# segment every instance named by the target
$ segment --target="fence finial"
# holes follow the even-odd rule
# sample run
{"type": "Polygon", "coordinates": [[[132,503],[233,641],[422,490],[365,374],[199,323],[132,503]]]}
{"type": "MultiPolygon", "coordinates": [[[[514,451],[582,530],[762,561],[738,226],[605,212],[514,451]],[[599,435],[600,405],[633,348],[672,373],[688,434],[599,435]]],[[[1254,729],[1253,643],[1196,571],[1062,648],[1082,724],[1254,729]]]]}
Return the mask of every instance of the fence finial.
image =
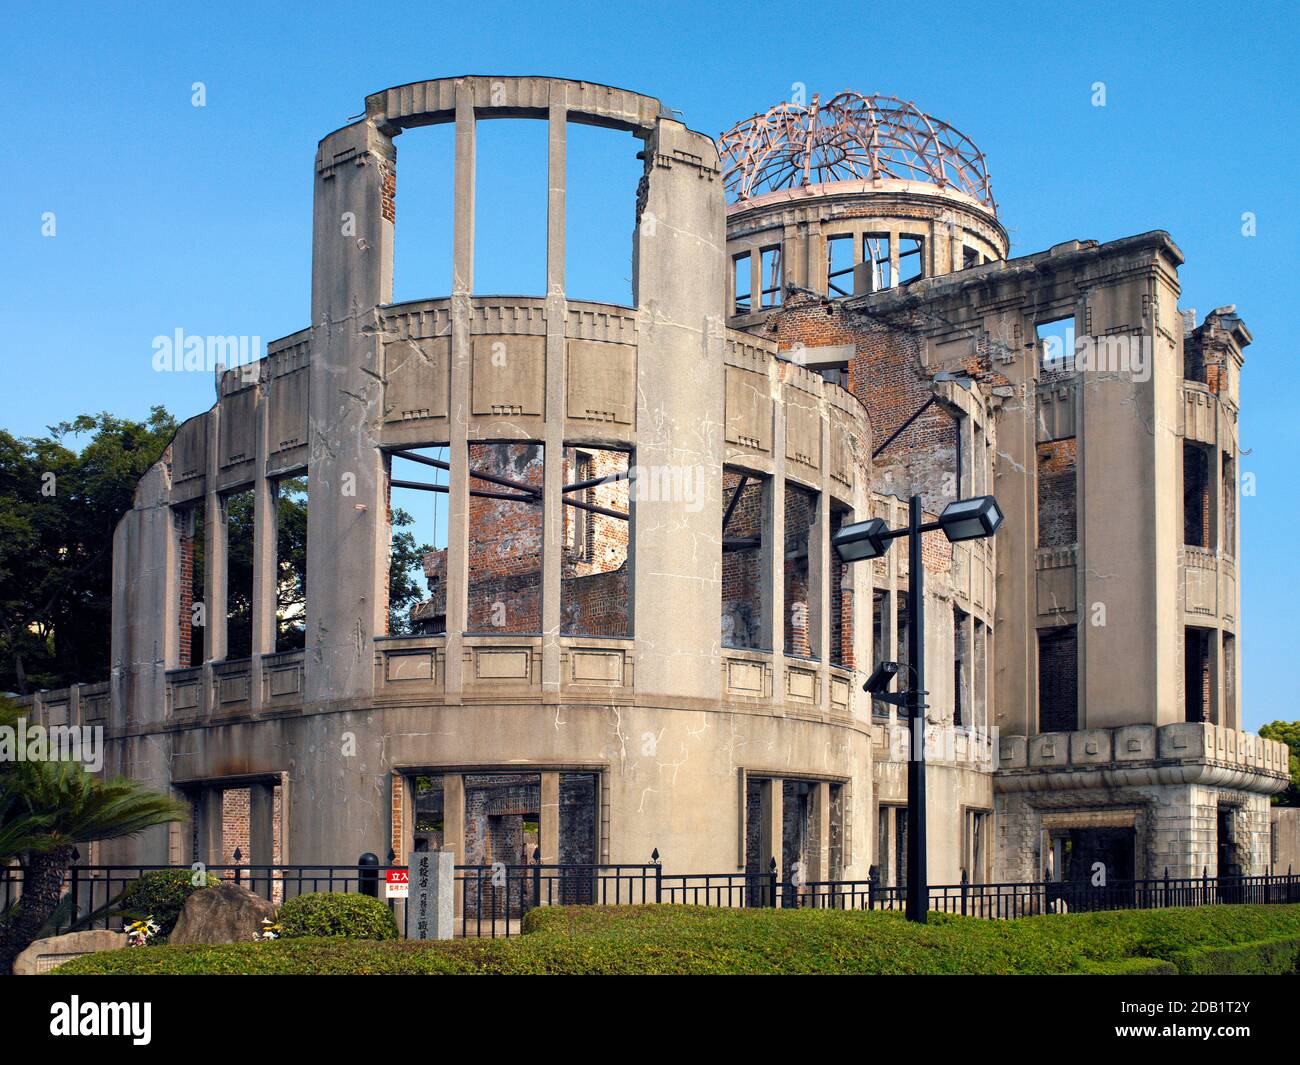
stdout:
{"type": "Polygon", "coordinates": [[[777,862],[774,856],[770,858],[770,863],[769,868],[772,873],[777,872],[777,862]]]}
{"type": "Polygon", "coordinates": [[[652,864],[659,864],[660,860],[660,854],[657,847],[652,850],[651,860],[652,864]]]}

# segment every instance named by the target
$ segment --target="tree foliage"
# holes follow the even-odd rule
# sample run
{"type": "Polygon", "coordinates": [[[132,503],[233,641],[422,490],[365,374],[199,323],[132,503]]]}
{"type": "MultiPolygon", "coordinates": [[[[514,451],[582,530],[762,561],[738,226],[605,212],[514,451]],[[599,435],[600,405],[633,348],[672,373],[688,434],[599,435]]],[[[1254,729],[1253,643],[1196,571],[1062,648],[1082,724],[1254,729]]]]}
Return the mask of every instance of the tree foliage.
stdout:
{"type": "Polygon", "coordinates": [[[87,415],[51,427],[47,437],[18,438],[0,429],[0,688],[25,694],[32,690],[100,680],[108,675],[111,608],[113,531],[119,519],[132,505],[137,481],[161,455],[176,430],[175,420],[161,407],[154,407],[144,423],[107,414],[87,415]],[[78,452],[73,445],[73,437],[86,441],[78,452]]]}
{"type": "Polygon", "coordinates": [[[1259,730],[1259,735],[1264,738],[1286,743],[1290,750],[1289,764],[1291,783],[1287,790],[1274,798],[1275,803],[1291,806],[1300,805],[1300,722],[1286,722],[1278,720],[1262,726],[1259,730]]]}

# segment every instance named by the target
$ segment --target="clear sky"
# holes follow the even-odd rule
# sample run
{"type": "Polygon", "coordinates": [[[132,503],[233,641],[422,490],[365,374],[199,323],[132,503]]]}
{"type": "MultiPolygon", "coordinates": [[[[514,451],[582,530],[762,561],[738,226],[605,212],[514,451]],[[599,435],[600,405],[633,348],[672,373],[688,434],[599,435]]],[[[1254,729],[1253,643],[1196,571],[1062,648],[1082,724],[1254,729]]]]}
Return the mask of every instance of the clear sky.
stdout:
{"type": "MultiPolygon", "coordinates": [[[[8,151],[0,193],[1,426],[24,435],[85,411],[143,417],[154,402],[187,417],[212,403],[210,374],[154,372],[153,340],[174,333],[278,338],[308,325],[312,169],[316,142],[360,112],[366,93],[404,82],[460,74],[551,74],[618,85],[656,96],[694,128],[712,134],[791,95],[796,83],[827,96],[846,87],[907,98],[968,134],[986,152],[1000,213],[1018,256],[1074,238],[1106,240],[1157,228],[1168,229],[1187,257],[1181,305],[1199,313],[1233,302],[1254,334],[1243,379],[1242,472],[1253,475],[1257,494],[1243,498],[1243,686],[1247,726],[1300,716],[1295,572],[1300,411],[1296,404],[1297,268],[1297,18],[1295,4],[892,4],[830,3],[478,4],[316,3],[295,9],[237,2],[198,5],[9,3],[4,4],[0,126],[8,151]],[[1096,82],[1105,83],[1105,107],[1093,106],[1096,82]],[[1256,235],[1242,235],[1246,212],[1255,215],[1256,235]],[[194,83],[203,83],[204,107],[194,107],[194,83]]],[[[541,292],[541,225],[507,228],[497,208],[545,204],[539,123],[500,123],[484,132],[479,171],[480,291],[541,292]]],[[[632,219],[623,191],[638,173],[627,142],[603,131],[581,131],[571,156],[572,215],[588,229],[570,259],[572,295],[616,298],[627,274],[581,248],[626,247],[632,219]]],[[[400,148],[396,298],[442,295],[449,289],[447,142],[433,129],[405,133],[400,148]]]]}

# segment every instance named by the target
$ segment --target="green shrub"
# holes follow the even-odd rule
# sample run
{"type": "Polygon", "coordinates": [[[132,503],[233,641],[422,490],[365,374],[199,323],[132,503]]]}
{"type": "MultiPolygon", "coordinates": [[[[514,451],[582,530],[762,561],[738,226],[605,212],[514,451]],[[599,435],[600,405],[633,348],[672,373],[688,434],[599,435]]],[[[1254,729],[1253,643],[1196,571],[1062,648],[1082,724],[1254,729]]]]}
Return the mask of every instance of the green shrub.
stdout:
{"type": "Polygon", "coordinates": [[[128,886],[117,901],[116,910],[130,919],[143,919],[151,916],[160,927],[158,938],[163,939],[172,932],[186,899],[196,891],[219,884],[221,879],[211,874],[202,874],[183,869],[168,869],[145,872],[128,886]]]}
{"type": "Polygon", "coordinates": [[[320,937],[342,937],[351,939],[392,940],[399,936],[393,915],[385,903],[368,895],[347,893],[318,893],[300,895],[285,902],[278,916],[283,938],[320,937]]]}
{"type": "MultiPolygon", "coordinates": [[[[780,973],[869,974],[1069,974],[1107,975],[1170,974],[1229,961],[1204,955],[1226,950],[1239,971],[1280,972],[1287,956],[1277,941],[1289,940],[1292,965],[1300,940],[1300,905],[1236,906],[1040,916],[1004,922],[935,914],[926,926],[907,922],[900,913],[760,909],[748,910],[654,905],[630,907],[541,907],[526,914],[524,935],[494,940],[368,942],[360,940],[305,938],[211,947],[162,947],[147,951],[120,950],[73,960],[58,969],[59,973],[157,973],[408,974],[437,973],[498,974],[757,974],[780,973]]],[[[340,896],[307,896],[291,903],[314,908],[332,904],[340,896]]],[[[289,902],[280,918],[288,926],[289,902]]]]}
{"type": "Polygon", "coordinates": [[[1114,975],[1131,976],[1154,975],[1177,975],[1179,970],[1172,962],[1156,959],[1135,957],[1109,961],[1084,961],[1078,971],[1079,975],[1114,975]]]}
{"type": "Polygon", "coordinates": [[[1285,937],[1217,947],[1199,947],[1171,954],[1171,960],[1181,975],[1292,975],[1300,973],[1300,937],[1285,937]]]}

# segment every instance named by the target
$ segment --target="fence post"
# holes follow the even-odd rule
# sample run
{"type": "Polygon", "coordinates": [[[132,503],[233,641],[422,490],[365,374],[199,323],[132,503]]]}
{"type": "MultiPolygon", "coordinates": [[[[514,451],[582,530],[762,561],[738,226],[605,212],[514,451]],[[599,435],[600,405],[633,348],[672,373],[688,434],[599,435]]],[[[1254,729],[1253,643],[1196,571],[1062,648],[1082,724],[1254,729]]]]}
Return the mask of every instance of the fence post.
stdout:
{"type": "MultiPolygon", "coordinates": [[[[1209,884],[1208,871],[1208,866],[1203,866],[1201,905],[1206,905],[1210,904],[1209,884]]],[[[1216,896],[1215,901],[1218,902],[1216,890],[1216,896]]]]}
{"type": "Polygon", "coordinates": [[[963,868],[961,874],[961,879],[960,883],[961,891],[961,915],[966,917],[968,910],[969,876],[967,870],[963,868]]]}
{"type": "Polygon", "coordinates": [[[1042,894],[1041,913],[1045,914],[1049,912],[1049,886],[1051,882],[1050,871],[1045,871],[1042,883],[1042,894]]]}
{"type": "Polygon", "coordinates": [[[378,899],[378,886],[379,878],[378,871],[379,861],[378,856],[371,852],[366,852],[360,856],[357,863],[358,869],[358,892],[378,899]]]}
{"type": "Polygon", "coordinates": [[[76,863],[80,856],[78,851],[74,849],[73,856],[73,863],[70,870],[71,875],[70,894],[72,907],[70,928],[75,928],[79,913],[79,869],[76,863]]]}
{"type": "Polygon", "coordinates": [[[657,904],[662,903],[662,866],[659,852],[656,846],[652,852],[651,859],[655,872],[655,901],[657,904]]]}
{"type": "Polygon", "coordinates": [[[874,909],[876,880],[874,874],[878,866],[869,866],[867,873],[867,907],[868,911],[874,909]]]}
{"type": "Polygon", "coordinates": [[[770,898],[769,907],[774,908],[778,907],[778,884],[777,863],[774,855],[770,860],[769,874],[768,875],[770,898]]]}
{"type": "Polygon", "coordinates": [[[1161,907],[1166,908],[1170,907],[1169,896],[1169,870],[1167,865],[1164,869],[1162,896],[1161,907]]]}
{"type": "Polygon", "coordinates": [[[532,903],[533,907],[539,907],[541,903],[541,860],[540,847],[535,847],[533,855],[532,884],[532,903]]]}

